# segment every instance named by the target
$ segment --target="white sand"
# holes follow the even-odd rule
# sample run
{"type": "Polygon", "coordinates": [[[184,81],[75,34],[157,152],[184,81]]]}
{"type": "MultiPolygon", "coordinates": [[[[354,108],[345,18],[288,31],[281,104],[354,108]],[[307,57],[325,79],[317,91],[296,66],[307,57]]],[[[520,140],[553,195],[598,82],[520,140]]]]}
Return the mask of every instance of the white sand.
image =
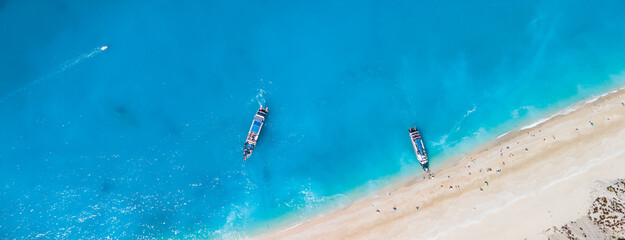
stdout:
{"type": "Polygon", "coordinates": [[[353,203],[349,207],[326,214],[293,227],[288,226],[256,237],[271,239],[521,239],[546,239],[545,231],[552,226],[561,226],[586,214],[591,201],[590,192],[596,181],[609,181],[625,177],[625,107],[620,104],[625,101],[625,91],[618,91],[604,96],[571,112],[556,116],[533,127],[509,133],[467,155],[458,164],[435,172],[436,180],[422,180],[418,177],[402,180],[382,190],[374,197],[366,198],[353,203]]]}

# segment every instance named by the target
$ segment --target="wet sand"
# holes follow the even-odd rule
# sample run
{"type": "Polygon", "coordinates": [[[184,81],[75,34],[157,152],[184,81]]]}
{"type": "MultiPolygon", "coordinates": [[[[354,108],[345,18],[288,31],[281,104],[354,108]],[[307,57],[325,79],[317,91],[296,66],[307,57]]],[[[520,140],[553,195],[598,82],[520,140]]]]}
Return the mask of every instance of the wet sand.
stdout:
{"type": "Polygon", "coordinates": [[[517,239],[547,239],[546,230],[553,226],[560,226],[585,215],[592,201],[591,194],[593,184],[599,181],[611,181],[625,176],[625,91],[621,90],[604,95],[590,103],[583,101],[570,107],[568,113],[557,115],[544,122],[530,128],[512,131],[487,144],[481,146],[465,156],[454,165],[435,170],[436,179],[422,180],[422,175],[399,181],[381,190],[373,196],[356,201],[349,206],[312,219],[294,227],[289,226],[254,237],[264,239],[517,239]]]}

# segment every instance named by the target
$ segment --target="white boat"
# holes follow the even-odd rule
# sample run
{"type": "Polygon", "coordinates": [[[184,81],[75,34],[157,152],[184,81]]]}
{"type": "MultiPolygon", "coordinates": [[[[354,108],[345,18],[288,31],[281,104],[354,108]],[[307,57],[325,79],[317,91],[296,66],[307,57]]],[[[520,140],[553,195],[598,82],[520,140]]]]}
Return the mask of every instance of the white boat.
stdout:
{"type": "Polygon", "coordinates": [[[261,130],[265,120],[268,112],[268,108],[264,108],[261,106],[255,115],[247,137],[246,141],[244,145],[243,154],[244,162],[251,155],[255,147],[261,130]]]}
{"type": "MultiPolygon", "coordinates": [[[[414,128],[410,128],[409,133],[414,150],[418,161],[426,172],[430,173],[429,169],[429,161],[428,157],[423,141],[422,137],[416,127],[412,127],[414,128]]],[[[432,178],[431,173],[430,175],[432,178]]]]}

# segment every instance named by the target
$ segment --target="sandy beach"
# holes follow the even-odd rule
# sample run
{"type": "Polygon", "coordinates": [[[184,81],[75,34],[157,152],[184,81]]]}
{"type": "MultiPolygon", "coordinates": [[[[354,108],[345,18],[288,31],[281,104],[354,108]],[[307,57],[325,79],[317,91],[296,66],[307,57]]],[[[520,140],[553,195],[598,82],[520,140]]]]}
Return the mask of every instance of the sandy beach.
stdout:
{"type": "Polygon", "coordinates": [[[595,197],[592,193],[600,184],[625,177],[625,90],[618,90],[602,96],[577,103],[546,121],[529,128],[515,130],[479,147],[452,166],[434,170],[435,178],[424,180],[422,175],[402,180],[377,192],[375,196],[361,199],[342,209],[330,212],[294,227],[289,226],[255,237],[262,239],[548,239],[548,228],[558,227],[586,216],[595,197]]]}

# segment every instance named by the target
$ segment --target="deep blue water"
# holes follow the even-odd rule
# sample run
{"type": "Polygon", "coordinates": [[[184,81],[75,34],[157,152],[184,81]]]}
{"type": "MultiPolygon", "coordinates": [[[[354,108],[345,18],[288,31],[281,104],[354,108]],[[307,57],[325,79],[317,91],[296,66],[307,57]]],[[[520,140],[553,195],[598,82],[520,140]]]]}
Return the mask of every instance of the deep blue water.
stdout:
{"type": "Polygon", "coordinates": [[[346,203],[354,190],[370,192],[389,182],[389,177],[421,173],[408,138],[408,127],[417,126],[424,135],[434,169],[451,156],[458,155],[513,128],[522,126],[563,106],[625,84],[625,43],[625,3],[621,1],[457,1],[209,1],[44,1],[0,0],[0,238],[23,238],[101,239],[107,236],[124,239],[179,238],[236,238],[277,226],[274,219],[286,219],[293,224],[329,206],[346,203]],[[259,101],[269,107],[269,116],[254,154],[243,164],[242,146],[259,101]]]}

